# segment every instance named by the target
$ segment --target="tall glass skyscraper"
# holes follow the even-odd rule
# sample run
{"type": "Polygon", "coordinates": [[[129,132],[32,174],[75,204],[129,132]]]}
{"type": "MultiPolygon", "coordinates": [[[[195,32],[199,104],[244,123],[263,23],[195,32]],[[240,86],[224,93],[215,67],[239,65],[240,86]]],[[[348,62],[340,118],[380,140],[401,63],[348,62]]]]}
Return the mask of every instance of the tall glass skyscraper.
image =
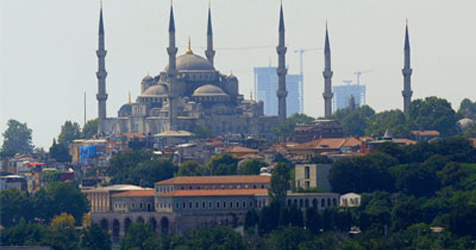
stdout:
{"type": "MultiPolygon", "coordinates": [[[[254,67],[254,90],[256,101],[264,101],[264,111],[265,115],[278,115],[278,99],[276,93],[278,86],[278,78],[275,67],[269,66],[271,67],[254,67]]],[[[300,84],[302,77],[301,75],[297,75],[287,74],[286,79],[286,89],[288,93],[286,101],[287,103],[287,115],[288,117],[296,113],[303,113],[302,107],[303,99],[302,91],[300,91],[300,84]]]]}

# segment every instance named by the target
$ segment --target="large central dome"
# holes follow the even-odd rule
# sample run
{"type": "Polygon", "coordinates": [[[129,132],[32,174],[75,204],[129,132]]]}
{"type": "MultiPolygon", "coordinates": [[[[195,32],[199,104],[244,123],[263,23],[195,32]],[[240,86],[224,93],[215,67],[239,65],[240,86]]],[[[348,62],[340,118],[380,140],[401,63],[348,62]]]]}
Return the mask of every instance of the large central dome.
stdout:
{"type": "MultiPolygon", "coordinates": [[[[213,66],[204,58],[195,54],[187,53],[176,58],[176,69],[180,71],[206,71],[215,70],[213,66]]],[[[166,71],[169,69],[169,65],[167,65],[164,70],[166,71]]]]}

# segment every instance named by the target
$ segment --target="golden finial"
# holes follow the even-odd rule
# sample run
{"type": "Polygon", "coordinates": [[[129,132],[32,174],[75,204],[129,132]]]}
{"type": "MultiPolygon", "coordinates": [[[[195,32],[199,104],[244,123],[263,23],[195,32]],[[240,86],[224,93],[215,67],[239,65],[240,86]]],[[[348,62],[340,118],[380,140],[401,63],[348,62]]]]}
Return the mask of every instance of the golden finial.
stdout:
{"type": "Polygon", "coordinates": [[[408,18],[406,18],[406,26],[408,26],[408,18]]]}
{"type": "Polygon", "coordinates": [[[230,74],[229,76],[232,77],[234,76],[233,71],[231,69],[230,74]]]}
{"type": "Polygon", "coordinates": [[[148,70],[146,77],[151,77],[150,74],[150,72],[148,70]]]}
{"type": "Polygon", "coordinates": [[[100,7],[102,10],[103,6],[103,0],[100,0],[100,7]]]}
{"type": "Polygon", "coordinates": [[[128,96],[128,104],[131,104],[132,103],[131,98],[131,94],[129,91],[128,96]]]}
{"type": "Polygon", "coordinates": [[[188,48],[186,52],[186,54],[193,54],[193,51],[191,49],[191,39],[189,36],[188,44],[188,48]]]}

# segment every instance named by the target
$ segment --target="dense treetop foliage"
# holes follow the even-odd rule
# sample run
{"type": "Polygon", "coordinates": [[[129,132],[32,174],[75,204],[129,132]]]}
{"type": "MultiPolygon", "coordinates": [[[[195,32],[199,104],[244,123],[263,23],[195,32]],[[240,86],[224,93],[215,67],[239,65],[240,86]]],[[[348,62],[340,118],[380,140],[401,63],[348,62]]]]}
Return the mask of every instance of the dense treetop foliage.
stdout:
{"type": "Polygon", "coordinates": [[[17,153],[32,153],[34,148],[32,144],[32,130],[28,128],[27,123],[21,123],[18,121],[12,119],[7,122],[7,128],[2,135],[4,139],[0,152],[0,158],[13,156],[17,153]]]}

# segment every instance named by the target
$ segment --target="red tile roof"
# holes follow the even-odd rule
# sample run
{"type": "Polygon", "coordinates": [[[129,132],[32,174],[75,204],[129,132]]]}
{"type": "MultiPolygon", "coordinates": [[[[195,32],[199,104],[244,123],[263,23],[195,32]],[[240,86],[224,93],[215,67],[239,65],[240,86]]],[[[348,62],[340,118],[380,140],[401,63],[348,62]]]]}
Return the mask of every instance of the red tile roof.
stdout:
{"type": "Polygon", "coordinates": [[[113,195],[113,197],[149,197],[154,196],[154,190],[134,190],[130,191],[122,192],[121,193],[113,195]]]}
{"type": "Polygon", "coordinates": [[[394,139],[394,141],[400,143],[404,143],[406,146],[416,144],[417,142],[413,140],[402,138],[398,138],[394,139]]]}
{"type": "Polygon", "coordinates": [[[245,183],[243,184],[250,183],[270,183],[270,176],[244,175],[234,175],[232,176],[180,176],[169,179],[159,182],[154,184],[161,185],[174,185],[172,184],[178,185],[183,184],[181,185],[198,184],[232,184],[245,183]]]}
{"type": "Polygon", "coordinates": [[[268,195],[268,189],[218,189],[216,190],[182,190],[174,191],[166,193],[159,194],[159,196],[164,197],[185,197],[208,196],[241,196],[264,195],[268,195]]]}
{"type": "Polygon", "coordinates": [[[440,133],[438,131],[434,130],[414,130],[416,131],[411,131],[412,134],[422,136],[440,136],[440,133]]]}
{"type": "Polygon", "coordinates": [[[252,149],[245,147],[239,146],[235,146],[233,147],[229,147],[224,150],[224,152],[229,153],[243,153],[252,154],[257,153],[260,151],[253,149],[252,149]]]}

